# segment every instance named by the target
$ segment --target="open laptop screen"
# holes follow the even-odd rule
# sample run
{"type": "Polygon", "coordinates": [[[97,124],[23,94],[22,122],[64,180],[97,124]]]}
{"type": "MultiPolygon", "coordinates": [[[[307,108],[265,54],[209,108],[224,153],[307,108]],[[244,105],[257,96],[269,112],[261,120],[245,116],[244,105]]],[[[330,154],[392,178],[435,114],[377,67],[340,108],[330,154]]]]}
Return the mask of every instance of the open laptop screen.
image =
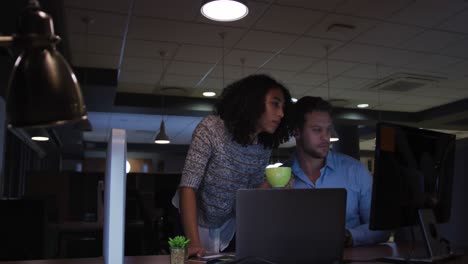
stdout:
{"type": "Polygon", "coordinates": [[[345,227],[346,189],[242,189],[237,192],[236,211],[236,259],[248,257],[258,257],[274,263],[342,263],[345,227]]]}

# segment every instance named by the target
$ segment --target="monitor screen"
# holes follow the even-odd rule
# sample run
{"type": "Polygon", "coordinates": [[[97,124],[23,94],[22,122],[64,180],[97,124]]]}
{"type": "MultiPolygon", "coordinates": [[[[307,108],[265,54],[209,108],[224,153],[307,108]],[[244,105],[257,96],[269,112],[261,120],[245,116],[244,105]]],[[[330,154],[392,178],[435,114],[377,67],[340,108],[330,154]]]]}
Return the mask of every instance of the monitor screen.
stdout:
{"type": "Polygon", "coordinates": [[[449,221],[451,206],[452,184],[454,165],[454,157],[456,136],[449,134],[394,124],[384,123],[378,123],[376,133],[375,166],[373,184],[370,223],[370,228],[374,230],[386,230],[406,226],[418,224],[418,209],[432,208],[437,221],[441,223],[449,221]]]}

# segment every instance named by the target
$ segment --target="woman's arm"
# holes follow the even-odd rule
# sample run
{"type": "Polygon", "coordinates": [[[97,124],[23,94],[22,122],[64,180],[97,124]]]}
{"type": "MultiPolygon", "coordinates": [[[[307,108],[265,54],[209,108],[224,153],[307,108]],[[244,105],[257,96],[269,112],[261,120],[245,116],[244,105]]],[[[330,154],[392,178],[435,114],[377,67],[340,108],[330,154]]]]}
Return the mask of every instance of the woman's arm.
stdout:
{"type": "Polygon", "coordinates": [[[197,209],[196,196],[194,188],[186,187],[181,187],[179,191],[180,197],[180,210],[182,222],[184,228],[184,232],[187,237],[190,241],[188,247],[188,255],[191,256],[196,255],[197,257],[201,257],[205,255],[205,250],[202,246],[200,242],[199,234],[198,230],[197,209]]]}

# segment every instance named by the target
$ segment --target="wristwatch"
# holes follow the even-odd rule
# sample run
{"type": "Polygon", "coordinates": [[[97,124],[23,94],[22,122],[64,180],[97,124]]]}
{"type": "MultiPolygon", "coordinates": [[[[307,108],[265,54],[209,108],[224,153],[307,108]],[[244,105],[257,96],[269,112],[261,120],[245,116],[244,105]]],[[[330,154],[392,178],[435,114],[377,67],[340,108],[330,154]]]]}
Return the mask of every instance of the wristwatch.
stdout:
{"type": "Polygon", "coordinates": [[[347,229],[345,229],[344,246],[347,247],[352,247],[353,245],[353,238],[351,232],[347,229]]]}

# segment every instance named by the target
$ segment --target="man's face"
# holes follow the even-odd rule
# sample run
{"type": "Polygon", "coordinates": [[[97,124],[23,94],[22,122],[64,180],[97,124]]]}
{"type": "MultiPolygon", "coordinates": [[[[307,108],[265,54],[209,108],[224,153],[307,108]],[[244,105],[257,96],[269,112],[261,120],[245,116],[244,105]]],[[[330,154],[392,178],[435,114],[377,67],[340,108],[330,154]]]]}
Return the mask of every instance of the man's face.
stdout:
{"type": "Polygon", "coordinates": [[[302,130],[297,129],[295,136],[296,142],[297,147],[303,150],[304,154],[308,155],[311,157],[321,159],[325,158],[329,150],[330,139],[332,127],[332,120],[330,115],[326,112],[313,111],[305,114],[304,117],[304,126],[302,130]]]}

